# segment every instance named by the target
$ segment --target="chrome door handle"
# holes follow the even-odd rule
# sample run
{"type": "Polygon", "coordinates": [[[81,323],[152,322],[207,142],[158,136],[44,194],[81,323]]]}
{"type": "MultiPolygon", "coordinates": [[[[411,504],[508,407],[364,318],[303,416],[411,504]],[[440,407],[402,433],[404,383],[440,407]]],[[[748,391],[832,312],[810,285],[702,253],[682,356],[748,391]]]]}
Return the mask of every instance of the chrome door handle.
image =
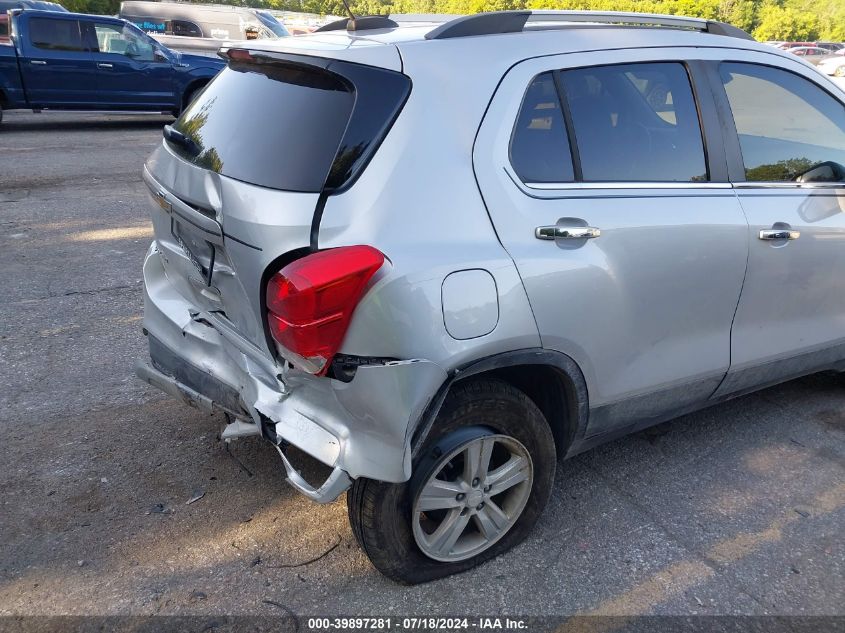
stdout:
{"type": "Polygon", "coordinates": [[[97,64],[98,68],[113,68],[113,64],[109,63],[99,63],[97,64]]]}
{"type": "Polygon", "coordinates": [[[31,60],[31,64],[36,65],[46,65],[47,63],[46,61],[40,60],[31,60]]]}
{"type": "Polygon", "coordinates": [[[759,240],[797,240],[800,236],[800,232],[788,229],[768,229],[768,230],[759,230],[759,240]]]}
{"type": "Polygon", "coordinates": [[[542,226],[535,229],[535,238],[543,240],[568,239],[582,239],[595,238],[601,235],[600,229],[592,227],[581,227],[577,226],[573,227],[555,226],[542,226]]]}

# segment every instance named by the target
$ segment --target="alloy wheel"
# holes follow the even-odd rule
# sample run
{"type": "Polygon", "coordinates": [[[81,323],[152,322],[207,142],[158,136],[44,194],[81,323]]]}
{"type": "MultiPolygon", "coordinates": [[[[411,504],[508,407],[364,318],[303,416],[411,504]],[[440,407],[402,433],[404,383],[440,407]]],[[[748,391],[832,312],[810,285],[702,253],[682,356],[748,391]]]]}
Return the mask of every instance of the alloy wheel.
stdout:
{"type": "Polygon", "coordinates": [[[502,538],[517,521],[530,497],[534,474],[532,460],[526,448],[516,439],[505,435],[485,434],[468,441],[442,456],[430,471],[430,475],[419,488],[413,506],[413,532],[417,545],[426,556],[439,561],[450,562],[468,559],[486,550],[502,538]]]}

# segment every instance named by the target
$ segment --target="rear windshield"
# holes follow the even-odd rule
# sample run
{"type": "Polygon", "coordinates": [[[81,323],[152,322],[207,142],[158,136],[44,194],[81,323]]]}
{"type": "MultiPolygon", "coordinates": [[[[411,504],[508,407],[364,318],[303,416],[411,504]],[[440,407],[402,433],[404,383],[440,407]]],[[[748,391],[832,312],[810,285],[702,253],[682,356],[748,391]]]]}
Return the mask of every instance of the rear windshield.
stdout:
{"type": "Polygon", "coordinates": [[[244,182],[275,189],[304,192],[319,192],[325,182],[352,112],[354,95],[350,88],[334,75],[320,70],[276,64],[231,64],[224,69],[172,126],[193,143],[168,143],[174,151],[193,164],[244,182]]]}

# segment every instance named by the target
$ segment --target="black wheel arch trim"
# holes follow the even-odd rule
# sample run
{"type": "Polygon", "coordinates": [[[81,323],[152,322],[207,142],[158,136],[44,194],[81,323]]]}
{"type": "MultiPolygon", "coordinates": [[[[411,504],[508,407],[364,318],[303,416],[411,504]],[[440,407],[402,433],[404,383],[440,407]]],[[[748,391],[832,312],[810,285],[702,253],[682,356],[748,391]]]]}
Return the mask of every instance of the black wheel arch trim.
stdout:
{"type": "Polygon", "coordinates": [[[584,376],[580,368],[572,358],[561,352],[540,348],[526,348],[493,355],[467,364],[451,372],[447,380],[442,384],[412,428],[411,443],[413,457],[417,456],[453,385],[467,379],[497,370],[529,365],[546,366],[558,371],[564,378],[569,421],[573,428],[568,444],[562,454],[567,457],[584,440],[589,414],[589,394],[584,376]]]}

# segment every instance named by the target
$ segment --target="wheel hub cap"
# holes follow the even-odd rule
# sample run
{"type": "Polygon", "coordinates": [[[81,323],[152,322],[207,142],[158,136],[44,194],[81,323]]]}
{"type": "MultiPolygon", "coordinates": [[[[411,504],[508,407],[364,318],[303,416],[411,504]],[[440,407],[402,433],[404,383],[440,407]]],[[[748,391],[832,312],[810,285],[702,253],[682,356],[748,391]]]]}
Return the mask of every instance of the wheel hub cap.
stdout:
{"type": "Polygon", "coordinates": [[[466,498],[466,504],[465,504],[467,508],[473,508],[479,504],[480,504],[484,497],[483,493],[479,490],[474,490],[468,494],[466,498]]]}

